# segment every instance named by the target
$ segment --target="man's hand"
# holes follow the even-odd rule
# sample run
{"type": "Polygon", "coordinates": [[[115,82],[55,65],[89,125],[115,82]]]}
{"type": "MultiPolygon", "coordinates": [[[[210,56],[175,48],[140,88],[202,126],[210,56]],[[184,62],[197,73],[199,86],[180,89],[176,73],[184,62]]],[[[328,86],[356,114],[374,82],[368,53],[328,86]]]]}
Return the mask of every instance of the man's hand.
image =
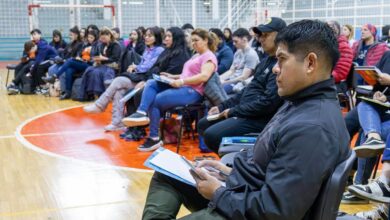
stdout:
{"type": "Polygon", "coordinates": [[[228,116],[230,109],[226,109],[222,112],[222,116],[226,118],[228,118],[228,116]]]}
{"type": "Polygon", "coordinates": [[[381,102],[385,103],[387,100],[386,96],[382,93],[382,92],[378,91],[374,93],[373,98],[374,99],[381,102]]]}
{"type": "Polygon", "coordinates": [[[213,115],[221,113],[220,112],[218,107],[216,106],[212,107],[208,112],[208,115],[213,115]]]}
{"type": "Polygon", "coordinates": [[[213,160],[203,160],[198,162],[197,161],[196,167],[200,168],[204,167],[207,171],[208,170],[210,175],[215,177],[220,180],[225,181],[227,177],[231,172],[232,168],[229,167],[219,161],[213,160]],[[220,171],[222,172],[227,175],[222,175],[221,174],[221,173],[216,171],[220,171]],[[210,167],[212,168],[214,169],[210,169],[210,167]]]}
{"type": "Polygon", "coordinates": [[[135,89],[139,89],[138,88],[142,89],[145,85],[145,81],[140,81],[140,82],[136,84],[135,89]]]}
{"type": "Polygon", "coordinates": [[[221,182],[216,178],[212,176],[206,171],[200,168],[196,168],[195,171],[199,176],[199,177],[203,179],[199,179],[194,176],[193,176],[197,184],[197,189],[200,194],[205,198],[209,200],[211,200],[215,192],[218,188],[222,186],[221,182]]]}

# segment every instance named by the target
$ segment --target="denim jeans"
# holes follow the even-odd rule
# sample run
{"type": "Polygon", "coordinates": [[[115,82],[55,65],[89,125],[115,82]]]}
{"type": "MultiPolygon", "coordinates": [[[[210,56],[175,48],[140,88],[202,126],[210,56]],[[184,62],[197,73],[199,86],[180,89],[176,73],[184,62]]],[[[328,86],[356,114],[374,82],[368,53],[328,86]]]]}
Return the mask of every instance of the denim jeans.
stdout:
{"type": "Polygon", "coordinates": [[[223,87],[226,93],[229,94],[233,94],[234,93],[233,88],[233,86],[236,84],[224,84],[223,87]]]}
{"type": "Polygon", "coordinates": [[[57,77],[61,79],[60,77],[65,71],[65,83],[66,87],[65,91],[67,92],[71,92],[73,83],[73,76],[75,72],[84,72],[86,68],[88,68],[90,65],[85,62],[78,61],[73,59],[69,59],[58,69],[59,70],[55,73],[57,77]]]}
{"type": "Polygon", "coordinates": [[[149,136],[153,138],[158,137],[158,132],[161,115],[161,113],[171,108],[184,105],[197,103],[202,100],[202,96],[192,88],[187,86],[182,87],[178,88],[173,88],[167,84],[158,82],[154,80],[148,80],[145,85],[140,106],[139,106],[138,110],[142,111],[147,112],[150,119],[150,134],[149,136]]]}
{"type": "MultiPolygon", "coordinates": [[[[368,133],[375,132],[381,135],[382,140],[386,140],[390,132],[390,114],[386,114],[386,110],[367,103],[363,101],[358,104],[357,109],[360,124],[363,130],[360,140],[360,145],[364,143],[366,139],[368,133]]],[[[377,160],[377,157],[373,157],[371,158],[358,158],[358,168],[355,180],[355,184],[367,184],[370,176],[377,160]]]]}
{"type": "Polygon", "coordinates": [[[48,70],[48,75],[50,76],[57,75],[57,73],[62,66],[62,64],[53,64],[55,65],[51,65],[48,70]]]}

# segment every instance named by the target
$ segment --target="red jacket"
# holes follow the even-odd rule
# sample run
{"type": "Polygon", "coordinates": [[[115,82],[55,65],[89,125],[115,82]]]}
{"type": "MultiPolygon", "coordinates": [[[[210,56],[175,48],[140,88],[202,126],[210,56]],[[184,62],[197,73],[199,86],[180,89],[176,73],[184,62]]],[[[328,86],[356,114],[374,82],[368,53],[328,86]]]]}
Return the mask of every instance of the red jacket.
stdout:
{"type": "MultiPolygon", "coordinates": [[[[365,60],[363,65],[368,66],[375,66],[381,58],[384,53],[385,52],[389,50],[389,49],[385,43],[383,43],[375,42],[374,44],[370,46],[367,52],[365,60]]],[[[355,42],[352,47],[354,58],[354,60],[356,60],[358,53],[362,45],[362,40],[355,42]]]]}
{"type": "Polygon", "coordinates": [[[340,57],[333,70],[332,74],[336,83],[340,83],[340,81],[342,81],[346,79],[349,72],[352,64],[353,56],[352,50],[349,46],[349,43],[346,37],[342,35],[341,34],[338,38],[338,46],[340,54],[340,57]]]}

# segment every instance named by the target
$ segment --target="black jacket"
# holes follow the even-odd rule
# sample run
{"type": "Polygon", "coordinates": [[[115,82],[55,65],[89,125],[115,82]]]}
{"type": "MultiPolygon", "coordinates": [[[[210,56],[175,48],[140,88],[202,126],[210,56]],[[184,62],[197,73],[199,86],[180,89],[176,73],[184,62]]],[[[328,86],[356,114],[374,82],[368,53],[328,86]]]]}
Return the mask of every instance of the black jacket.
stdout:
{"type": "Polygon", "coordinates": [[[282,101],[277,93],[276,75],[272,73],[272,69],[277,61],[275,57],[269,57],[263,62],[258,64],[255,69],[255,74],[253,80],[239,93],[219,105],[219,109],[221,112],[225,109],[230,108],[229,113],[229,117],[254,118],[258,119],[260,118],[264,118],[269,120],[275,113],[282,103],[282,101]]]}
{"type": "Polygon", "coordinates": [[[264,129],[257,139],[254,148],[247,151],[240,152],[234,159],[233,169],[226,182],[226,187],[220,187],[214,194],[209,206],[230,219],[241,220],[239,219],[295,220],[302,219],[313,204],[320,190],[321,185],[326,181],[337,165],[348,157],[349,151],[349,135],[340,110],[333,79],[329,79],[311,86],[290,97],[285,97],[286,101],[264,129]]]}
{"type": "MultiPolygon", "coordinates": [[[[380,60],[376,65],[377,68],[383,73],[385,73],[390,74],[390,51],[386,51],[388,52],[385,52],[380,60]]],[[[388,86],[380,85],[378,82],[373,88],[373,93],[377,91],[384,91],[388,86]]],[[[386,97],[387,95],[387,100],[390,100],[390,89],[387,89],[385,93],[386,97]]]]}
{"type": "Polygon", "coordinates": [[[81,54],[81,52],[83,48],[83,42],[81,41],[74,41],[70,43],[69,43],[64,50],[62,56],[65,59],[73,58],[77,57],[80,52],[81,54]]]}
{"type": "Polygon", "coordinates": [[[108,43],[108,46],[105,44],[101,44],[100,47],[99,52],[100,50],[100,54],[108,58],[108,60],[100,62],[103,64],[118,63],[119,63],[120,58],[121,54],[121,48],[120,44],[116,41],[115,41],[108,43]],[[105,52],[104,49],[106,46],[107,46],[107,48],[105,52]]]}
{"type": "Polygon", "coordinates": [[[142,41],[140,41],[136,43],[135,47],[134,48],[131,42],[129,42],[129,44],[127,46],[127,50],[129,50],[134,49],[136,53],[140,55],[141,56],[142,56],[145,50],[146,46],[144,42],[142,41]]]}

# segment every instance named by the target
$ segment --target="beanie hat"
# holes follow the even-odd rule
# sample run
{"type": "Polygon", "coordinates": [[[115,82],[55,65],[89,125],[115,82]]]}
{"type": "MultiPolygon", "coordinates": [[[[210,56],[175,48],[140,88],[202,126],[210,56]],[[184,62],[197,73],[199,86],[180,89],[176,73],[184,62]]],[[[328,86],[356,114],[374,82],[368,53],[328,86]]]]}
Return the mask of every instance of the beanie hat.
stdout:
{"type": "Polygon", "coordinates": [[[371,24],[367,24],[363,25],[363,27],[367,28],[373,36],[375,38],[376,38],[377,30],[375,26],[371,24]]]}

